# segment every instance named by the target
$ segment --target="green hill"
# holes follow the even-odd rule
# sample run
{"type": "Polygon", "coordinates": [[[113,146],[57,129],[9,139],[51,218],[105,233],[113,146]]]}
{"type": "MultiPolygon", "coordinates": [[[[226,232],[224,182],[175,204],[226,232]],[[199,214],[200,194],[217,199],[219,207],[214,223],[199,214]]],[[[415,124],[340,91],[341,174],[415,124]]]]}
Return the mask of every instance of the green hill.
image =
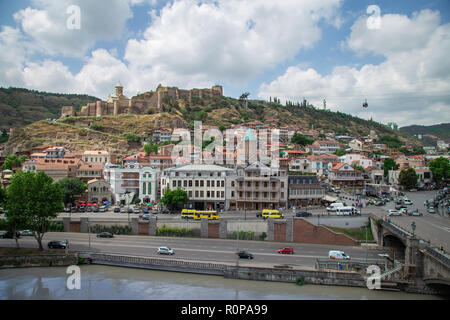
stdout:
{"type": "Polygon", "coordinates": [[[450,142],[450,123],[441,123],[443,124],[432,125],[430,126],[414,125],[403,127],[398,129],[409,134],[417,136],[418,135],[423,135],[422,141],[427,145],[436,145],[436,140],[441,139],[447,142],[450,142]]]}
{"type": "Polygon", "coordinates": [[[373,129],[379,137],[386,136],[397,137],[402,143],[407,139],[417,145],[421,143],[406,132],[391,129],[387,126],[377,122],[365,120],[348,114],[319,109],[305,102],[301,103],[282,105],[278,103],[250,99],[246,108],[241,100],[228,97],[216,97],[184,99],[164,98],[161,113],[155,114],[154,109],[149,109],[145,115],[127,115],[95,117],[70,117],[53,122],[36,120],[51,118],[59,118],[61,106],[66,105],[79,106],[99,99],[85,95],[72,95],[48,93],[16,88],[5,89],[0,88],[0,109],[3,115],[0,124],[7,128],[15,125],[23,128],[19,133],[10,138],[7,145],[8,153],[32,147],[41,144],[66,145],[73,151],[79,151],[91,147],[94,141],[97,149],[103,147],[114,152],[127,152],[139,150],[143,145],[127,143],[124,135],[129,133],[141,137],[149,136],[151,129],[166,127],[192,127],[195,120],[201,121],[206,125],[214,125],[225,128],[254,120],[272,123],[279,127],[289,125],[298,125],[302,129],[317,129],[326,133],[331,132],[359,137],[368,135],[373,129]]]}
{"type": "Polygon", "coordinates": [[[38,120],[53,118],[59,118],[61,113],[61,106],[67,105],[71,105],[79,107],[89,102],[93,102],[99,100],[98,98],[86,95],[72,94],[49,93],[19,88],[4,88],[0,87],[0,129],[8,129],[12,127],[22,127],[38,120]]]}

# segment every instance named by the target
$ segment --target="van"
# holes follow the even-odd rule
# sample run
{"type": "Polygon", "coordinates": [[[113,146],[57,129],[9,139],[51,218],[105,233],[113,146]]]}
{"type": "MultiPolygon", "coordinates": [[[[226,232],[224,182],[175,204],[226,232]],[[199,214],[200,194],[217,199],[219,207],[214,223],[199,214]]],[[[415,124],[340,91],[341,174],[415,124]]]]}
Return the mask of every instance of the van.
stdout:
{"type": "Polygon", "coordinates": [[[331,205],[325,209],[328,211],[334,211],[332,212],[336,211],[337,206],[338,207],[344,207],[344,204],[342,203],[331,203],[333,204],[329,204],[331,205]]]}
{"type": "Polygon", "coordinates": [[[279,212],[279,210],[277,210],[263,209],[262,214],[263,219],[272,218],[280,219],[284,218],[284,215],[279,212]]]}
{"type": "Polygon", "coordinates": [[[328,256],[329,259],[344,260],[350,260],[350,257],[347,255],[342,251],[337,251],[331,250],[333,251],[329,251],[328,256]]]}

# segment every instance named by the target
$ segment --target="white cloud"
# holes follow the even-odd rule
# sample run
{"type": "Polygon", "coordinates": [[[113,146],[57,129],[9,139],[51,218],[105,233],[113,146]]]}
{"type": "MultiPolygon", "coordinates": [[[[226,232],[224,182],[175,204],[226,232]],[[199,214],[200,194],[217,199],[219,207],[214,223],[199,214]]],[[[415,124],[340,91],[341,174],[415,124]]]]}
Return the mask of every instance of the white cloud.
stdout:
{"type": "Polygon", "coordinates": [[[48,0],[33,0],[32,3],[38,9],[28,7],[17,12],[14,16],[15,20],[20,24],[24,33],[32,39],[43,53],[54,55],[61,54],[65,56],[76,57],[82,57],[97,41],[102,40],[110,41],[119,38],[124,32],[126,20],[130,18],[132,14],[127,1],[117,0],[99,1],[83,0],[79,0],[75,2],[71,0],[60,0],[56,1],[48,0]],[[80,7],[80,29],[69,29],[66,22],[71,19],[71,13],[67,13],[67,8],[74,4],[80,7]]]}
{"type": "Polygon", "coordinates": [[[26,43],[23,41],[23,37],[19,29],[15,29],[8,26],[3,26],[0,35],[0,57],[0,85],[5,87],[12,86],[21,87],[24,83],[23,78],[20,71],[26,59],[27,51],[26,43]]]}
{"type": "Polygon", "coordinates": [[[271,96],[276,96],[281,99],[300,101],[304,96],[318,106],[322,106],[322,99],[326,98],[328,106],[332,109],[357,115],[364,118],[370,118],[385,123],[392,121],[405,125],[414,123],[427,124],[439,123],[446,119],[450,119],[450,63],[447,57],[450,50],[450,24],[440,25],[436,23],[440,17],[434,12],[426,10],[414,15],[411,19],[405,16],[397,15],[382,16],[381,28],[389,27],[390,31],[382,47],[382,37],[376,34],[370,34],[361,27],[361,18],[352,26],[352,31],[347,44],[359,54],[371,52],[383,55],[387,60],[377,65],[365,65],[358,69],[354,67],[338,66],[328,75],[322,75],[312,68],[308,69],[297,66],[290,66],[285,73],[270,83],[263,83],[260,87],[259,96],[267,99],[271,96]],[[405,28],[418,32],[418,38],[416,44],[412,37],[407,35],[405,28]],[[362,109],[363,98],[369,99],[369,109],[362,109]],[[396,25],[393,21],[401,22],[396,25]]]}
{"type": "Polygon", "coordinates": [[[212,84],[216,82],[243,85],[259,73],[280,63],[293,58],[301,49],[310,48],[321,38],[321,31],[317,24],[322,20],[336,24],[337,10],[340,4],[340,0],[301,1],[288,0],[275,2],[254,0],[248,1],[227,0],[223,1],[205,1],[183,0],[166,5],[158,14],[152,13],[152,23],[144,33],[143,39],[130,39],[126,47],[125,58],[133,69],[145,69],[160,76],[161,81],[178,80],[174,85],[181,83],[196,87],[199,82],[212,84]]]}

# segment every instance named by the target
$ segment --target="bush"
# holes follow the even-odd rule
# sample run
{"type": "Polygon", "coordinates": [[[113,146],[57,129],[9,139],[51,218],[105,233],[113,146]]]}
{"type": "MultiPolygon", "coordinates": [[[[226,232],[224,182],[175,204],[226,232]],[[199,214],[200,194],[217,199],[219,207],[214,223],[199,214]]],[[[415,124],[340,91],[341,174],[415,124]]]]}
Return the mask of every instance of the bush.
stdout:
{"type": "Polygon", "coordinates": [[[259,236],[260,240],[264,241],[267,236],[268,235],[264,232],[259,236]]]}
{"type": "Polygon", "coordinates": [[[296,282],[296,283],[298,286],[302,286],[304,283],[304,277],[302,276],[299,277],[297,277],[296,282]]]}
{"type": "Polygon", "coordinates": [[[92,122],[90,126],[90,127],[92,130],[101,131],[103,130],[103,127],[101,123],[93,122],[92,122]]]}
{"type": "Polygon", "coordinates": [[[141,137],[133,133],[126,133],[124,136],[125,139],[129,142],[139,142],[141,141],[141,137]]]}
{"type": "Polygon", "coordinates": [[[192,236],[194,235],[194,231],[193,229],[179,228],[169,228],[164,225],[163,226],[157,229],[156,235],[159,236],[172,236],[181,237],[188,236],[192,236]]]}
{"type": "Polygon", "coordinates": [[[254,232],[248,231],[238,231],[240,232],[234,231],[233,234],[233,238],[236,239],[237,239],[238,235],[240,240],[253,240],[254,238],[254,232]]]}
{"type": "Polygon", "coordinates": [[[47,227],[47,232],[62,232],[64,231],[64,227],[63,222],[59,221],[53,221],[55,222],[50,222],[48,228],[47,227]]]}
{"type": "Polygon", "coordinates": [[[112,226],[95,225],[93,226],[92,226],[90,231],[93,233],[110,232],[110,233],[119,235],[122,234],[127,235],[131,234],[131,228],[130,226],[110,225],[112,226]]]}

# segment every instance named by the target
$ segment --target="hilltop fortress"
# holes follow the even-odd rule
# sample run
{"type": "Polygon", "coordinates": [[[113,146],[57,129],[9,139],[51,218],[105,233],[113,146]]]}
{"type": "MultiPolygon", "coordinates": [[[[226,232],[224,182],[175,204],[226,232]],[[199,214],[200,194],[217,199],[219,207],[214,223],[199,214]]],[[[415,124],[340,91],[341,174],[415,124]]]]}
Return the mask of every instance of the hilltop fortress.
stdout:
{"type": "Polygon", "coordinates": [[[107,101],[99,101],[91,103],[81,107],[81,109],[78,113],[75,106],[63,106],[61,112],[61,117],[74,116],[95,116],[99,117],[105,115],[117,115],[126,113],[143,114],[149,109],[160,113],[162,105],[170,99],[184,99],[190,102],[193,97],[201,98],[218,96],[219,97],[223,96],[223,91],[222,86],[216,85],[209,89],[197,89],[185,90],[174,87],[164,87],[158,84],[156,91],[151,91],[129,98],[123,95],[123,87],[119,82],[115,87],[115,94],[110,94],[107,101]]]}

